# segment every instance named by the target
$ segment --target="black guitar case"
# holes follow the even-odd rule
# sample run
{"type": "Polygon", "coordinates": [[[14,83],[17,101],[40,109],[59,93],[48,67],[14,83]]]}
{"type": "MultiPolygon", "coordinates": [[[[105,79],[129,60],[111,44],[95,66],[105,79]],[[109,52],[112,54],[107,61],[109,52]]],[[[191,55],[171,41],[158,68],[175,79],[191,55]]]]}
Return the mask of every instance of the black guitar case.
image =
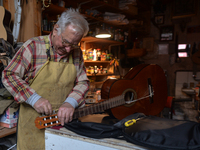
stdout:
{"type": "Polygon", "coordinates": [[[178,120],[174,120],[152,116],[146,116],[141,113],[135,113],[114,124],[105,124],[89,122],[72,122],[64,125],[66,128],[78,134],[94,138],[117,138],[122,135],[125,140],[134,144],[146,147],[150,149],[159,150],[200,150],[200,127],[199,123],[190,121],[178,120]],[[137,119],[136,123],[133,122],[137,119]]]}

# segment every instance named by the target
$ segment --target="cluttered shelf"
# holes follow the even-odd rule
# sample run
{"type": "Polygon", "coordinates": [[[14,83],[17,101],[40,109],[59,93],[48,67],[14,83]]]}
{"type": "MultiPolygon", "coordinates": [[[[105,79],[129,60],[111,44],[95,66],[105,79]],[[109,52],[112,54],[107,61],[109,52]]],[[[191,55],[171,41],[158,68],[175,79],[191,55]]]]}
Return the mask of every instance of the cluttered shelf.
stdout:
{"type": "Polygon", "coordinates": [[[84,60],[85,63],[110,63],[110,61],[98,61],[88,60],[84,60]]]}
{"type": "MultiPolygon", "coordinates": [[[[136,18],[137,15],[138,14],[133,12],[137,12],[137,7],[134,7],[135,11],[132,8],[131,12],[130,10],[124,10],[119,8],[119,3],[116,1],[115,0],[106,2],[98,0],[92,0],[88,1],[82,0],[72,0],[74,1],[67,2],[65,3],[65,7],[61,7],[56,4],[57,2],[57,0],[54,4],[52,0],[52,3],[48,6],[50,7],[45,8],[44,13],[60,14],[67,9],[65,8],[68,7],[75,7],[79,6],[80,9],[83,10],[91,9],[92,8],[104,13],[104,12],[109,10],[110,12],[117,13],[121,13],[125,15],[129,18],[136,18]]],[[[44,2],[46,3],[47,6],[48,4],[48,2],[44,2]]],[[[84,14],[86,13],[82,11],[83,15],[84,14]]]]}
{"type": "Polygon", "coordinates": [[[104,76],[113,75],[115,73],[108,73],[100,74],[102,73],[98,73],[96,74],[87,74],[87,76],[104,76]]]}
{"type": "Polygon", "coordinates": [[[129,24],[128,20],[137,19],[138,15],[138,8],[134,5],[129,5],[125,7],[129,9],[128,10],[120,9],[121,8],[116,0],[111,1],[113,2],[109,1],[108,2],[97,0],[92,0],[88,1],[80,0],[75,0],[73,1],[67,2],[62,5],[62,6],[56,1],[52,1],[52,3],[45,2],[48,7],[42,9],[44,9],[42,12],[43,19],[46,17],[49,22],[53,20],[57,20],[56,18],[63,12],[67,9],[71,7],[76,8],[78,8],[81,14],[85,16],[88,21],[90,25],[96,24],[98,22],[105,23],[112,26],[119,28],[125,27],[129,24]]]}
{"type": "MultiPolygon", "coordinates": [[[[87,42],[91,42],[100,43],[104,43],[105,44],[106,43],[111,44],[122,45],[126,43],[114,40],[105,39],[97,38],[91,36],[87,36],[81,39],[83,40],[80,41],[87,42]]],[[[51,31],[42,31],[42,35],[46,35],[50,34],[51,31]]]]}
{"type": "Polygon", "coordinates": [[[91,36],[87,36],[81,39],[83,40],[80,41],[87,42],[92,42],[99,43],[103,43],[106,44],[104,43],[113,44],[122,45],[126,43],[114,40],[107,39],[97,38],[91,36]]]}

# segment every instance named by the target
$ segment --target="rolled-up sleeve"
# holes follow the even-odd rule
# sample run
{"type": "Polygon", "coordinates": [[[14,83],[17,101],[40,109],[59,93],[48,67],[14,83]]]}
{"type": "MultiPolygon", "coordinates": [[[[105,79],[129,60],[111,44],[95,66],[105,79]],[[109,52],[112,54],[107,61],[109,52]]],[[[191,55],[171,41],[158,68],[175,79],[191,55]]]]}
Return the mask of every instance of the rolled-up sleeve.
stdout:
{"type": "MultiPolygon", "coordinates": [[[[81,49],[79,52],[75,52],[74,55],[74,64],[77,71],[77,76],[75,81],[75,85],[73,89],[72,88],[72,92],[67,96],[73,98],[77,101],[78,106],[76,107],[79,107],[85,104],[85,97],[89,89],[89,80],[86,73],[86,69],[84,63],[81,49]]],[[[66,100],[67,102],[67,99],[66,100]]]]}

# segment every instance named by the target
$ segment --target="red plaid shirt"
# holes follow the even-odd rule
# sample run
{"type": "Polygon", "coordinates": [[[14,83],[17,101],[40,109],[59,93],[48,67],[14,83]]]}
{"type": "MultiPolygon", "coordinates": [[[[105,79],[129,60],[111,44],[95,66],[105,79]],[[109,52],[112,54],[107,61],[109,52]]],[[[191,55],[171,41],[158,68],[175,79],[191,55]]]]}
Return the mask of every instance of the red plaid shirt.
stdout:
{"type": "MultiPolygon", "coordinates": [[[[59,54],[55,53],[55,52],[52,46],[51,39],[51,35],[52,34],[48,35],[50,41],[49,43],[45,43],[43,36],[32,38],[23,44],[24,45],[20,48],[11,61],[2,73],[2,80],[4,85],[7,89],[13,96],[16,101],[20,103],[26,101],[31,95],[35,93],[35,90],[30,87],[29,85],[37,73],[47,60],[46,48],[45,44],[49,44],[50,49],[51,61],[60,62],[58,61],[68,62],[68,58],[62,58],[59,54]]],[[[85,94],[88,90],[89,86],[89,81],[87,77],[81,50],[79,49],[75,49],[72,53],[73,58],[73,62],[77,71],[77,76],[75,80],[75,85],[68,97],[71,97],[77,100],[79,106],[85,103],[84,98],[85,94]]]]}

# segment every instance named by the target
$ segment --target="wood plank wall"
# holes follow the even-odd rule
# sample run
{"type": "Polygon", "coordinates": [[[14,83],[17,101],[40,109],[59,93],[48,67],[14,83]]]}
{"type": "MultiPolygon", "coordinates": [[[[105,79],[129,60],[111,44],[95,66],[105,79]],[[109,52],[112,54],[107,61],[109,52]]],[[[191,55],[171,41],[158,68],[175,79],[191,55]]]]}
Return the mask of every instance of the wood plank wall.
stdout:
{"type": "MultiPolygon", "coordinates": [[[[20,31],[19,32],[18,42],[24,42],[29,39],[33,37],[40,36],[41,34],[41,18],[42,14],[41,5],[42,7],[41,1],[33,0],[28,0],[26,4],[26,2],[27,1],[23,0],[21,19],[20,31]]],[[[14,22],[15,9],[14,5],[14,1],[8,0],[4,0],[3,3],[4,8],[10,11],[12,15],[11,20],[11,24],[15,23],[14,22]]],[[[12,31],[12,26],[11,29],[12,31]]]]}

